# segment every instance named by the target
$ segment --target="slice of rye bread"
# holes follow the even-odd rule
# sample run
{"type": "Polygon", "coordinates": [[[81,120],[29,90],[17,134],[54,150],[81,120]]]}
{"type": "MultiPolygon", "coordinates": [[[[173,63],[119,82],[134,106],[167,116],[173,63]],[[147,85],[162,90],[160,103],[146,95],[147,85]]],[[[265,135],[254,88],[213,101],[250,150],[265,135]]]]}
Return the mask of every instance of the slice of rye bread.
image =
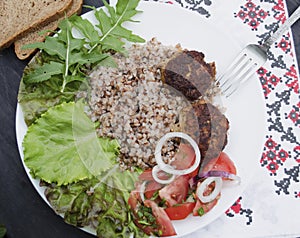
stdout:
{"type": "Polygon", "coordinates": [[[55,20],[50,22],[47,21],[47,22],[38,26],[33,28],[23,36],[22,37],[17,39],[14,43],[15,48],[15,52],[18,58],[22,60],[26,59],[31,55],[36,52],[36,49],[22,49],[22,46],[33,43],[38,42],[43,42],[45,39],[46,35],[50,35],[52,31],[56,30],[58,26],[59,21],[65,17],[66,16],[70,16],[74,14],[80,14],[82,9],[83,0],[73,0],[72,3],[63,13],[59,14],[58,19],[55,20]],[[45,30],[45,34],[39,34],[45,30]]]}
{"type": "Polygon", "coordinates": [[[24,33],[31,28],[54,17],[59,13],[62,13],[72,2],[72,0],[0,0],[0,23],[1,27],[0,32],[0,49],[7,47],[19,36],[24,33]]]}

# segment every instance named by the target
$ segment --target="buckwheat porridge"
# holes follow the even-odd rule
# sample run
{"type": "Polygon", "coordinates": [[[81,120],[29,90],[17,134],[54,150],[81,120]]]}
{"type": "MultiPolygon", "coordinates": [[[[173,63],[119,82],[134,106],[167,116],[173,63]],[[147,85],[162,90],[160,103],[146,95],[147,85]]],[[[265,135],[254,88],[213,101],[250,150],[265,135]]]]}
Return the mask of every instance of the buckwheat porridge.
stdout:
{"type": "MultiPolygon", "coordinates": [[[[90,103],[91,110],[90,115],[93,120],[101,122],[98,131],[99,136],[109,137],[118,139],[121,146],[120,151],[119,161],[121,168],[129,169],[133,166],[144,168],[152,167],[155,163],[154,155],[155,143],[164,135],[174,129],[179,120],[180,111],[188,106],[188,101],[172,88],[162,83],[159,67],[161,63],[173,57],[176,53],[180,51],[180,46],[164,46],[154,38],[145,45],[134,45],[129,48],[127,57],[119,54],[115,55],[115,58],[118,68],[100,67],[89,75],[92,88],[90,103]]],[[[174,152],[175,143],[170,141],[167,149],[165,147],[166,158],[171,158],[174,152]]]]}

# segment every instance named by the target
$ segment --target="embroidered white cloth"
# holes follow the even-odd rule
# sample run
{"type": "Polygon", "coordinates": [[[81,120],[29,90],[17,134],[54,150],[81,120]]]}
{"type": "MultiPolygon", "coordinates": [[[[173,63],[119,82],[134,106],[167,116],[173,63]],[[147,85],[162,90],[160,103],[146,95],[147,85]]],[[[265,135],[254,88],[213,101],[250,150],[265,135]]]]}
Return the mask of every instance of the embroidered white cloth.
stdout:
{"type": "MultiPolygon", "coordinates": [[[[187,236],[192,237],[210,238],[215,237],[300,237],[300,126],[299,75],[291,31],[282,36],[270,49],[267,63],[257,71],[264,94],[267,111],[267,121],[268,131],[265,138],[265,143],[259,163],[260,169],[239,199],[219,218],[207,226],[187,236]]],[[[259,43],[265,39],[285,21],[288,14],[285,0],[233,0],[229,1],[219,0],[174,0],[166,1],[151,0],[161,4],[173,4],[197,12],[205,18],[210,19],[221,28],[229,32],[240,42],[245,46],[249,43],[259,43]]]]}

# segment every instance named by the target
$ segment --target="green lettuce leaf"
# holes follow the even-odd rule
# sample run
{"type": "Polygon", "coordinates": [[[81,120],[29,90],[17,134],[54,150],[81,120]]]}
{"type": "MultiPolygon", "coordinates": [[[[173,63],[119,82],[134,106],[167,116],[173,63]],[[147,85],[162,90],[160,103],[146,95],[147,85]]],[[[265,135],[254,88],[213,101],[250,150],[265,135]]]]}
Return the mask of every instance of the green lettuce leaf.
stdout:
{"type": "Polygon", "coordinates": [[[63,214],[65,222],[77,226],[92,226],[96,228],[97,234],[100,237],[119,237],[130,238],[130,234],[134,234],[134,237],[147,237],[133,222],[128,203],[127,203],[130,192],[134,188],[134,184],[138,178],[138,172],[120,171],[117,164],[113,169],[105,173],[100,177],[86,180],[64,186],[58,186],[54,184],[50,184],[46,187],[45,194],[47,199],[57,213],[63,214]]]}
{"type": "Polygon", "coordinates": [[[85,82],[85,76],[78,73],[73,76],[67,76],[68,83],[65,88],[64,92],[61,91],[62,78],[58,75],[52,75],[50,79],[37,83],[27,83],[32,80],[30,80],[29,73],[34,73],[37,68],[42,67],[52,61],[53,56],[48,55],[44,51],[35,56],[34,60],[31,61],[24,71],[23,77],[20,83],[19,91],[18,96],[18,102],[20,103],[26,124],[29,126],[46,111],[51,107],[64,102],[74,101],[75,95],[81,91],[88,91],[88,86],[85,82]],[[83,81],[79,80],[83,79],[83,81]]]}
{"type": "Polygon", "coordinates": [[[84,112],[85,105],[81,100],[76,103],[72,102],[68,103],[63,103],[50,109],[45,113],[33,124],[29,127],[23,142],[24,160],[26,165],[30,170],[32,175],[49,183],[55,182],[59,185],[64,185],[96,176],[109,169],[116,163],[115,159],[119,150],[119,145],[117,141],[106,138],[98,138],[95,129],[95,125],[84,112]]]}

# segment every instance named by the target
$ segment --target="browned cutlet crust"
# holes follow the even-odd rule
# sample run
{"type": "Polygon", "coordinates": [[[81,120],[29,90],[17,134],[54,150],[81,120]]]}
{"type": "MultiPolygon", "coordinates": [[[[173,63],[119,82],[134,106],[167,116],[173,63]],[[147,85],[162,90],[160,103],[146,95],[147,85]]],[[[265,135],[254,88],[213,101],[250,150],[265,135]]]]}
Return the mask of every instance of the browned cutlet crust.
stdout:
{"type": "Polygon", "coordinates": [[[194,112],[198,120],[199,126],[199,141],[198,143],[202,158],[201,163],[201,169],[212,159],[218,157],[220,153],[225,147],[227,143],[227,132],[229,128],[229,122],[225,115],[221,113],[219,109],[210,103],[208,103],[203,99],[202,99],[192,104],[193,108],[193,112],[194,112]]]}
{"type": "Polygon", "coordinates": [[[218,157],[220,153],[225,147],[227,143],[227,132],[229,128],[229,122],[225,115],[215,106],[205,100],[203,96],[213,87],[216,72],[215,63],[206,63],[204,60],[204,54],[201,52],[185,50],[167,62],[162,71],[163,79],[165,83],[182,93],[191,103],[192,107],[183,110],[180,121],[180,130],[192,136],[198,143],[202,159],[201,158],[200,170],[212,159],[218,157]]]}
{"type": "Polygon", "coordinates": [[[201,96],[206,95],[211,88],[215,80],[216,68],[214,62],[210,63],[206,63],[204,59],[205,55],[201,52],[184,50],[168,61],[162,69],[162,81],[171,86],[182,93],[187,99],[192,101],[197,99],[201,96]]]}

